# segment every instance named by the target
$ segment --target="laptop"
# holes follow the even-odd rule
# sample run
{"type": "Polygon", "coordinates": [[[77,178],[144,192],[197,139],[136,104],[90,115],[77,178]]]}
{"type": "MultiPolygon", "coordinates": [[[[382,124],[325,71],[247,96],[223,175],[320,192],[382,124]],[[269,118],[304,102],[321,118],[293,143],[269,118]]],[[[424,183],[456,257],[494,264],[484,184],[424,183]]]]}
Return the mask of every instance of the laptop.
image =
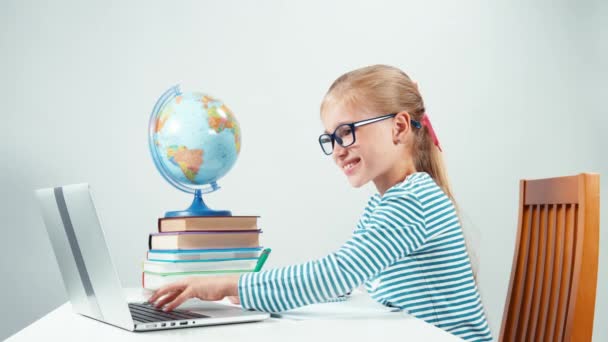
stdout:
{"type": "Polygon", "coordinates": [[[74,311],[82,315],[131,331],[144,331],[260,321],[269,317],[268,313],[244,310],[237,307],[204,301],[190,306],[188,310],[179,309],[166,313],[145,302],[128,303],[125,296],[117,273],[113,265],[93,201],[88,184],[76,184],[53,188],[39,189],[35,192],[46,228],[58,263],[65,287],[74,311]]]}

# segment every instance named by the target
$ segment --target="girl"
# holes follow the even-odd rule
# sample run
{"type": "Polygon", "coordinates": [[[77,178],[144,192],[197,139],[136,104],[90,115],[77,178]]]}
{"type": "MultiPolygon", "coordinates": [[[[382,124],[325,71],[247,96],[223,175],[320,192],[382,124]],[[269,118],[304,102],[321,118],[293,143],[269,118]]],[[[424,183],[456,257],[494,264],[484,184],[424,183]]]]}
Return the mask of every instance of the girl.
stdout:
{"type": "Polygon", "coordinates": [[[371,197],[350,240],[346,241],[341,248],[323,258],[302,264],[242,275],[196,278],[191,278],[162,287],[148,300],[168,312],[192,296],[207,300],[220,300],[227,296],[245,308],[269,312],[277,312],[324,301],[342,295],[363,284],[372,298],[384,305],[398,307],[457,336],[470,341],[492,341],[491,335],[473,273],[464,238],[442,161],[440,144],[430,122],[416,84],[400,69],[383,65],[375,65],[352,71],[338,78],[329,89],[321,104],[321,119],[327,131],[318,138],[322,151],[333,158],[353,187],[360,187],[373,180],[378,192],[371,197]]]}

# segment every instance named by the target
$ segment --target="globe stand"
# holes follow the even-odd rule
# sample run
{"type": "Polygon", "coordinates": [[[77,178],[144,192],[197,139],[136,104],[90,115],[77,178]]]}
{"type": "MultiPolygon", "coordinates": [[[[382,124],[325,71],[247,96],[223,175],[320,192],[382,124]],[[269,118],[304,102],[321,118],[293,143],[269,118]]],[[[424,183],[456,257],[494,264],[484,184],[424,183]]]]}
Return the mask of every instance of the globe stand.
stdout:
{"type": "Polygon", "coordinates": [[[185,210],[181,211],[170,211],[165,213],[165,217],[177,217],[200,216],[232,216],[231,211],[227,210],[214,210],[209,208],[204,202],[202,198],[202,194],[201,190],[197,189],[194,194],[194,199],[190,207],[185,210]]]}

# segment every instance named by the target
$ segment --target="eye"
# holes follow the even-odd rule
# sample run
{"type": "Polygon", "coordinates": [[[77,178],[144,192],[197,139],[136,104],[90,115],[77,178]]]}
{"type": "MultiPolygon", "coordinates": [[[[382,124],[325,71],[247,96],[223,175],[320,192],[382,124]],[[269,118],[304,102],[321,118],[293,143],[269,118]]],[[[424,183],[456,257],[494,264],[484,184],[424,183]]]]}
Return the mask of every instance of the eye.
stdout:
{"type": "Polygon", "coordinates": [[[321,143],[325,144],[326,143],[331,143],[331,137],[328,135],[322,135],[320,138],[321,143]]]}
{"type": "Polygon", "coordinates": [[[343,138],[352,134],[351,131],[351,129],[349,125],[341,125],[343,126],[339,126],[336,130],[336,133],[335,133],[337,137],[343,138]]]}

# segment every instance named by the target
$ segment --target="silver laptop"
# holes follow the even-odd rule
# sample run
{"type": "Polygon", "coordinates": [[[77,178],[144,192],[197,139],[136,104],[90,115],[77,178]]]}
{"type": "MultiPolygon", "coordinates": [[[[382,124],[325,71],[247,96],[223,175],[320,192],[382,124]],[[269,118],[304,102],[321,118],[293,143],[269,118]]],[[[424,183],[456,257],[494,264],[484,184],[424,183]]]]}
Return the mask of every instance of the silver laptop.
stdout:
{"type": "Polygon", "coordinates": [[[152,305],[145,303],[128,303],[122,290],[118,275],[113,265],[105,240],[103,231],[91,196],[88,184],[77,184],[60,187],[35,190],[47,230],[73,310],[82,315],[131,331],[145,331],[259,321],[269,317],[268,313],[249,311],[227,305],[202,301],[188,310],[180,309],[168,313],[155,309],[152,305]]]}

